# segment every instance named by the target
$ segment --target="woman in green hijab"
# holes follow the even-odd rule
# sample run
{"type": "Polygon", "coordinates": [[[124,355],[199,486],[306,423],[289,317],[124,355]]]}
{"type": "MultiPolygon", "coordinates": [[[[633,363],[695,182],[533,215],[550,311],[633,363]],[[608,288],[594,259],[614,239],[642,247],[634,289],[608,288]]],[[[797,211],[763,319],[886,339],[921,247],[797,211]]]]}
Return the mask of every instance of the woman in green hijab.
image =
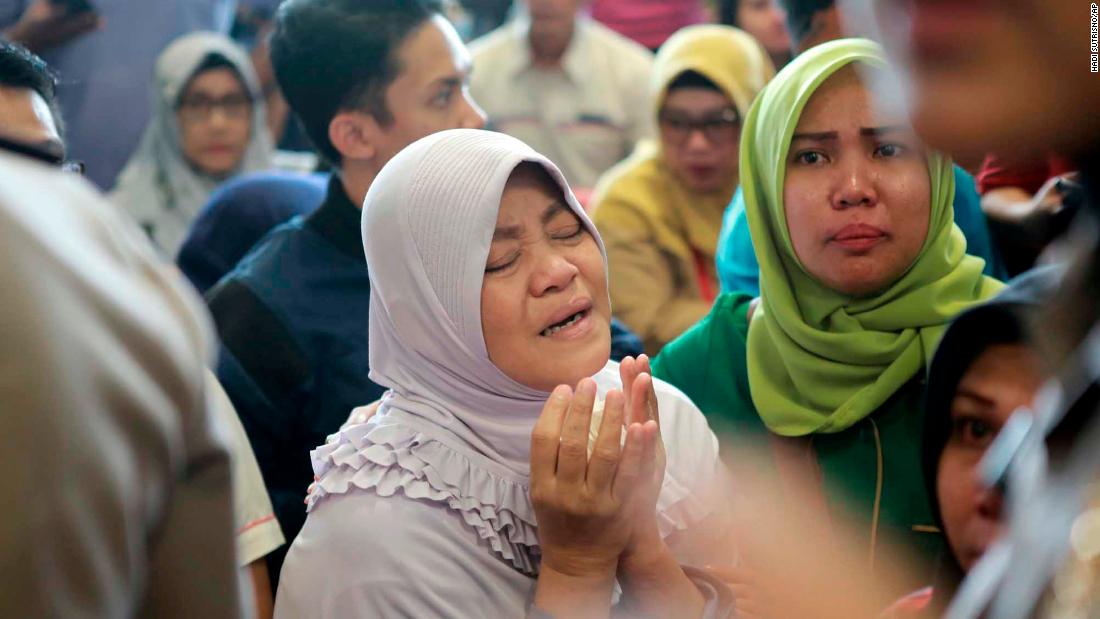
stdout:
{"type": "Polygon", "coordinates": [[[821,45],[794,59],[760,94],[746,118],[741,145],[741,180],[755,252],[761,265],[761,296],[758,302],[742,294],[723,294],[705,319],[667,346],[653,363],[654,374],[682,389],[706,414],[732,460],[738,444],[749,443],[768,450],[781,481],[819,488],[821,501],[831,511],[853,514],[865,537],[870,565],[882,557],[884,538],[908,547],[931,564],[944,546],[931,514],[919,463],[924,369],[945,326],[956,314],[996,292],[1001,284],[982,275],[983,262],[966,255],[966,240],[953,222],[953,177],[950,159],[924,149],[903,118],[875,110],[864,77],[887,74],[880,47],[867,40],[847,39],[821,45]]]}

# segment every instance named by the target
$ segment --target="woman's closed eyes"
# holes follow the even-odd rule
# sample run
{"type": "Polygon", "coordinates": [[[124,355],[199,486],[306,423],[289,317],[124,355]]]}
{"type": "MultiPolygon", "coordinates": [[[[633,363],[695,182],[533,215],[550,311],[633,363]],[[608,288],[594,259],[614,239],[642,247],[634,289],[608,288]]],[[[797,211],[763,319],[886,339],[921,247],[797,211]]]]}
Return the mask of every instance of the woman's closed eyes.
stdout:
{"type": "MultiPolygon", "coordinates": [[[[486,274],[502,273],[518,263],[523,254],[523,246],[529,243],[522,240],[524,235],[522,229],[503,236],[516,237],[505,240],[495,240],[491,247],[485,270],[486,274]]],[[[588,231],[577,216],[572,211],[564,210],[559,210],[544,228],[544,238],[553,243],[567,246],[576,245],[584,238],[588,231]]]]}

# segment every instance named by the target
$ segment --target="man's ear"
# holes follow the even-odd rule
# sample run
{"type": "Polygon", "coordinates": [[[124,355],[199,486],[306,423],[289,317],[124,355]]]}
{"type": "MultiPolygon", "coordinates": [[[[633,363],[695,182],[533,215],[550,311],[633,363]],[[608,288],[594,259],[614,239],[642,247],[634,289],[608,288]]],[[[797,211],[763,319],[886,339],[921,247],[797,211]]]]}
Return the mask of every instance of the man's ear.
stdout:
{"type": "Polygon", "coordinates": [[[377,155],[375,140],[381,129],[377,122],[372,115],[359,111],[340,111],[330,122],[328,129],[328,135],[330,140],[343,159],[362,160],[371,159],[377,155]]]}

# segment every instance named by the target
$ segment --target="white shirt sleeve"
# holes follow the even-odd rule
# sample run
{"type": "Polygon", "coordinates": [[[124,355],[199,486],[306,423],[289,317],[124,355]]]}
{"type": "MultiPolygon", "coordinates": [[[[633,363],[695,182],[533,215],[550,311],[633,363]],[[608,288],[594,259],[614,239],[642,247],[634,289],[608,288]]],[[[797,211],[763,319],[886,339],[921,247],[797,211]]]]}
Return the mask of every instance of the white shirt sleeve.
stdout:
{"type": "Polygon", "coordinates": [[[232,403],[212,372],[208,370],[206,374],[206,382],[212,413],[224,423],[230,434],[230,449],[233,460],[232,473],[237,555],[237,562],[240,567],[244,567],[270,553],[285,543],[285,538],[278,523],[257,462],[248,438],[232,403]]]}

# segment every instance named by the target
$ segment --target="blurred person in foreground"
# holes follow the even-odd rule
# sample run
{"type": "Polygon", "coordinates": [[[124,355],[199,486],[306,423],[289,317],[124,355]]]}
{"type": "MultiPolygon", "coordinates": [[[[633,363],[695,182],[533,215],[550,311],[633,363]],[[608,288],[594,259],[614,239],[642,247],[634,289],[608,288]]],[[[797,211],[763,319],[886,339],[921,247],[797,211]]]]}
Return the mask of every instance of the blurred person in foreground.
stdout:
{"type": "Polygon", "coordinates": [[[0,572],[5,575],[0,613],[4,617],[240,617],[243,611],[235,562],[231,467],[225,427],[212,410],[214,394],[206,388],[205,368],[212,341],[200,300],[156,258],[143,236],[84,181],[50,166],[55,155],[25,143],[0,154],[0,284],[11,296],[0,308],[0,406],[4,411],[3,459],[15,469],[0,482],[0,490],[19,503],[0,517],[0,572]]]}
{"type": "MultiPolygon", "coordinates": [[[[233,462],[231,475],[232,481],[238,566],[247,571],[253,584],[255,608],[259,617],[271,616],[273,602],[263,557],[285,542],[274,516],[255,458],[236,413],[213,376],[207,372],[207,385],[212,414],[216,420],[227,425],[233,462]]],[[[0,139],[11,137],[6,146],[24,154],[29,154],[49,163],[75,170],[80,169],[63,162],[64,144],[58,134],[56,117],[45,112],[56,107],[53,91],[53,77],[44,61],[18,45],[0,40],[0,139]]]]}
{"type": "Polygon", "coordinates": [[[60,164],[65,160],[67,150],[63,138],[64,126],[56,96],[56,77],[44,61],[21,45],[0,39],[0,136],[8,138],[16,143],[34,147],[39,154],[49,155],[53,163],[60,164]]]}
{"type": "Polygon", "coordinates": [[[975,158],[988,151],[1007,157],[1028,157],[1040,152],[1058,152],[1078,164],[1086,198],[1062,251],[1072,256],[1072,264],[1060,291],[1048,305],[1047,328],[1032,338],[1059,377],[1052,389],[1068,389],[1063,398],[1047,398],[1037,409],[1037,424],[1008,468],[1009,481],[1019,479],[1025,465],[1048,460],[1047,473],[1027,489],[1014,482],[1009,484],[1010,524],[997,557],[978,563],[956,601],[955,617],[976,614],[990,599],[997,616],[1074,616],[1094,614],[1099,607],[1096,556],[1087,549],[1099,538],[1091,527],[1071,540],[1070,530],[1080,521],[1085,528],[1090,512],[1081,506],[1095,502],[1094,474],[1080,475],[1078,466],[1095,471],[1094,460],[1098,451],[1094,437],[1098,422],[1096,367],[1100,346],[1086,338],[1100,318],[1100,246],[1095,242],[1100,200],[1100,83],[1090,71],[1088,41],[1091,19],[1089,6],[1072,0],[956,3],[853,0],[849,6],[877,23],[891,52],[904,67],[910,91],[905,99],[917,130],[934,146],[975,158]],[[1040,517],[1048,526],[1037,536],[1027,522],[1040,517]],[[1041,609],[1041,594],[1057,591],[1041,609]],[[1056,580],[1049,566],[1061,566],[1056,580]],[[1069,587],[1047,587],[1052,581],[1069,587]]]}

